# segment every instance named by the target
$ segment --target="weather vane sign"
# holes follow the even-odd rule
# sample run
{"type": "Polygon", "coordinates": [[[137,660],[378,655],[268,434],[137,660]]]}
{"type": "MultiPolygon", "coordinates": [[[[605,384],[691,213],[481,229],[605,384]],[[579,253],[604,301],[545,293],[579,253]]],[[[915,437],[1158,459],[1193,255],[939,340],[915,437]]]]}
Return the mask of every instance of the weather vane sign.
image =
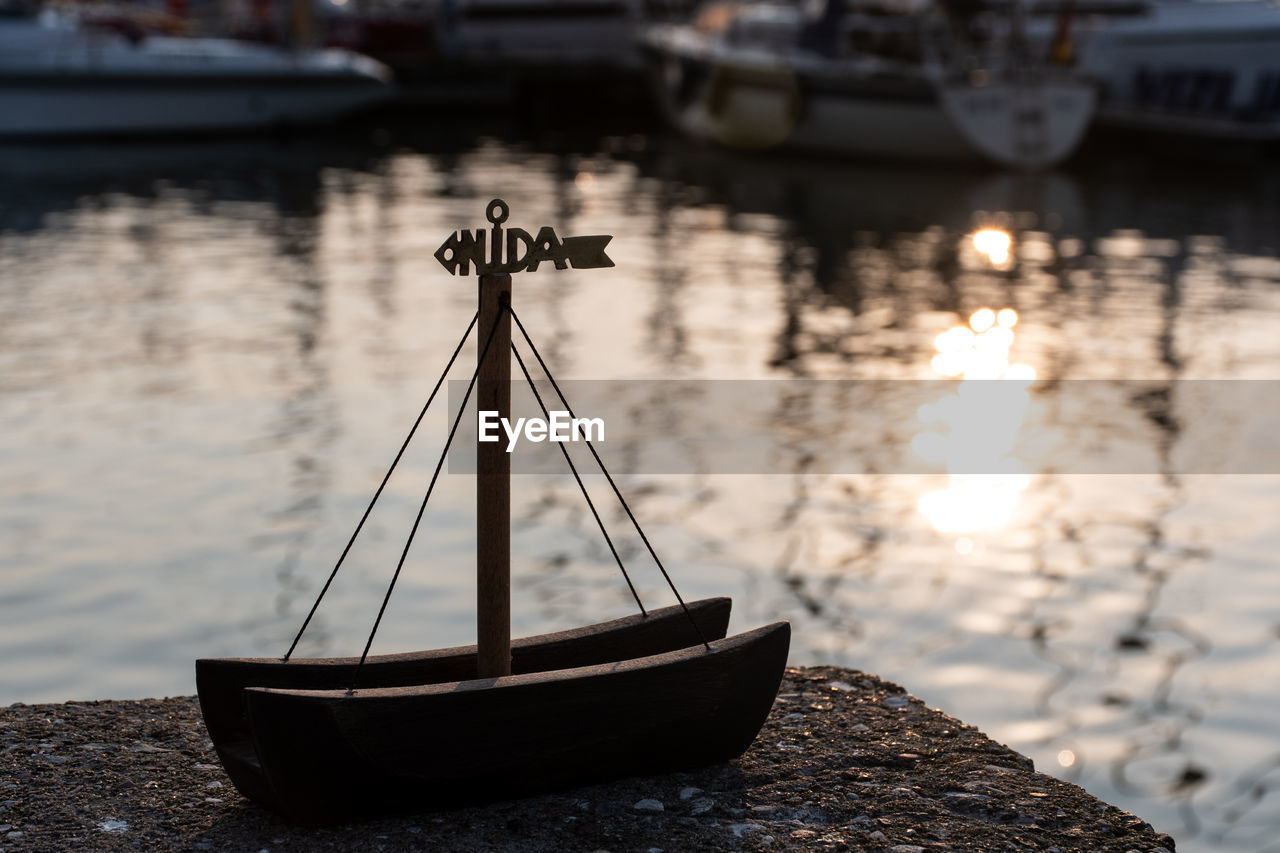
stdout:
{"type": "Polygon", "coordinates": [[[599,235],[559,238],[551,226],[543,226],[534,237],[522,228],[502,228],[509,215],[509,206],[502,199],[493,199],[488,206],[485,214],[492,228],[487,232],[483,229],[455,231],[433,255],[452,275],[470,275],[470,265],[475,264],[477,274],[494,274],[536,271],[542,263],[553,263],[556,269],[588,269],[614,267],[614,263],[603,251],[613,236],[599,235]],[[505,258],[503,251],[505,230],[505,258]]]}

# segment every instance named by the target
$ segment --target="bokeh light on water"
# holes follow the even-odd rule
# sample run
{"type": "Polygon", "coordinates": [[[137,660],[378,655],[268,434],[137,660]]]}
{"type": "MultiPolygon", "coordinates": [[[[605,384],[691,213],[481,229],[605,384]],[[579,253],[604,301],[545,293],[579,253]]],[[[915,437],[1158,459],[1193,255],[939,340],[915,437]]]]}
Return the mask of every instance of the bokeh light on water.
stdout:
{"type": "MultiPolygon", "coordinates": [[[[1280,538],[1272,521],[1280,477],[1183,476],[1170,461],[1187,439],[1183,379],[1275,378],[1280,301],[1275,168],[1239,168],[1174,183],[1134,162],[1045,176],[952,172],[716,153],[635,129],[579,138],[492,126],[444,138],[399,128],[322,144],[238,142],[0,150],[0,481],[0,702],[188,693],[195,656],[281,653],[474,306],[473,287],[441,272],[431,253],[452,229],[481,225],[486,200],[502,194],[520,227],[553,223],[561,233],[612,233],[615,270],[522,276],[515,298],[562,378],[949,379],[951,390],[902,433],[854,437],[910,449],[927,432],[945,462],[948,436],[980,434],[999,475],[812,474],[811,448],[846,434],[857,411],[898,405],[891,395],[846,401],[848,421],[825,423],[802,393],[782,402],[760,430],[794,476],[627,476],[625,484],[686,595],[732,594],[737,628],[780,617],[795,623],[794,663],[840,663],[877,671],[1179,837],[1179,850],[1259,850],[1279,835],[1280,732],[1271,710],[1280,700],[1280,538]],[[1047,476],[1018,471],[1007,439],[1024,424],[1015,406],[990,419],[965,386],[1000,377],[1008,383],[1138,377],[1154,384],[1116,411],[1098,405],[1058,416],[1120,432],[1157,475],[1047,476]]],[[[515,632],[535,633],[629,613],[628,595],[567,476],[516,480],[515,632]]],[[[471,481],[444,477],[378,638],[384,652],[472,641],[471,481]]],[[[444,433],[445,414],[436,412],[319,615],[304,654],[344,654],[360,648],[444,433]]],[[[637,541],[619,536],[648,602],[667,600],[637,541]]],[[[657,431],[672,407],[655,396],[633,414],[657,431]]]]}
{"type": "MultiPolygon", "coordinates": [[[[1012,454],[1030,397],[1027,388],[1036,377],[1033,366],[1010,361],[1018,312],[1008,306],[997,311],[984,306],[971,314],[967,323],[954,326],[935,338],[937,353],[930,362],[933,370],[942,376],[961,378],[955,391],[921,407],[917,418],[927,427],[912,438],[912,447],[923,459],[942,464],[948,472],[948,486],[922,495],[916,504],[935,530],[944,533],[970,533],[1001,528],[1011,520],[1021,494],[1031,482],[1018,458],[1012,454]],[[1002,391],[995,399],[985,391],[992,380],[1017,383],[1017,392],[1002,391]],[[957,472],[958,468],[986,471],[979,474],[957,472]]],[[[1007,234],[999,252],[999,264],[1007,261],[1007,234]]],[[[969,553],[970,544],[957,549],[960,554],[969,553]]]]}

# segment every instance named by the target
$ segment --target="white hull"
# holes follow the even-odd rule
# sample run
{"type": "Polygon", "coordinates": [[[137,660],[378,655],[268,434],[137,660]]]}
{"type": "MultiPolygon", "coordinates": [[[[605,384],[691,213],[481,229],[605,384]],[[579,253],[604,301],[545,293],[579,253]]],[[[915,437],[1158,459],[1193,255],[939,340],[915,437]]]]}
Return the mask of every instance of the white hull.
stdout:
{"type": "Polygon", "coordinates": [[[981,153],[962,136],[936,103],[924,104],[919,103],[899,104],[843,98],[816,96],[810,104],[809,113],[784,142],[791,147],[828,153],[911,159],[971,161],[983,159],[981,153]]]}
{"type": "Polygon", "coordinates": [[[1046,168],[1073,153],[1089,123],[1094,106],[1093,88],[1077,80],[1050,81],[1024,86],[1001,83],[979,86],[935,84],[925,78],[892,80],[860,79],[855,72],[837,67],[817,70],[777,61],[767,65],[758,54],[738,66],[724,50],[712,57],[670,53],[663,58],[663,102],[670,120],[689,135],[741,148],[790,148],[845,155],[945,161],[988,161],[1025,168],[1046,168]],[[683,76],[693,73],[706,79],[691,85],[683,76]]]}
{"type": "Polygon", "coordinates": [[[941,86],[940,96],[944,112],[970,145],[995,162],[1025,168],[1045,168],[1067,159],[1078,146],[1095,113],[1096,93],[1093,86],[1078,80],[1063,79],[1025,82],[999,82],[984,86],[941,86]]]}
{"type": "Polygon", "coordinates": [[[205,85],[194,91],[172,86],[153,88],[138,83],[108,93],[101,80],[70,81],[56,89],[0,79],[0,137],[177,132],[206,132],[236,129],[253,129],[320,122],[380,100],[383,95],[370,87],[332,88],[308,91],[285,85],[260,84],[254,86],[232,85],[222,88],[205,85]]]}
{"type": "MultiPolygon", "coordinates": [[[[1280,5],[1262,0],[1235,0],[1231,2],[1175,2],[1156,0],[1143,14],[1083,16],[1072,27],[1079,68],[1101,81],[1103,93],[1098,122],[1112,126],[1215,137],[1280,139],[1280,5]]],[[[1033,28],[1041,43],[1046,42],[1053,23],[1039,19],[1033,28]]]]}
{"type": "Polygon", "coordinates": [[[982,160],[982,154],[964,139],[936,102],[900,102],[817,95],[810,96],[800,104],[800,92],[740,85],[714,99],[705,95],[669,113],[676,126],[693,137],[745,149],[784,148],[840,154],[939,160],[982,160]]]}
{"type": "Polygon", "coordinates": [[[83,30],[68,20],[47,16],[41,19],[0,21],[0,137],[209,131],[319,122],[382,100],[391,94],[389,71],[371,60],[345,51],[286,50],[219,39],[146,38],[133,43],[115,34],[83,30]]]}
{"type": "MultiPolygon", "coordinates": [[[[733,97],[729,108],[712,114],[704,102],[689,105],[672,115],[678,128],[694,137],[741,148],[776,147],[832,154],[950,162],[994,161],[1001,164],[1033,168],[1048,167],[1066,158],[1078,144],[1088,121],[1073,121],[1069,116],[1052,121],[1066,126],[1063,133],[1036,134],[1021,145],[1015,139],[1012,114],[1019,96],[1009,89],[993,87],[981,95],[998,103],[998,114],[984,120],[996,126],[993,131],[979,130],[977,138],[999,136],[1010,141],[985,144],[962,132],[940,103],[898,103],[850,98],[816,96],[806,104],[804,116],[790,128],[776,117],[785,113],[777,96],[765,97],[744,91],[733,97]]],[[[1071,111],[1090,111],[1092,99],[1086,90],[1066,90],[1058,95],[1071,101],[1071,111]]],[[[967,93],[957,93],[956,98],[964,98],[967,93]]]]}

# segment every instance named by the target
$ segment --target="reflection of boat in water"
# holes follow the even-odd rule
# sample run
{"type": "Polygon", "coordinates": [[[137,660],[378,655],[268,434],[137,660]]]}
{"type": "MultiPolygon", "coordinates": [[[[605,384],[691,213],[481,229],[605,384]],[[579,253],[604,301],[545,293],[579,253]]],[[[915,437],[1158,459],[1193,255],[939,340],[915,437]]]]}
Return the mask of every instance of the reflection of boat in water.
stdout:
{"type": "Polygon", "coordinates": [[[250,202],[284,214],[316,215],[326,190],[322,177],[325,170],[340,169],[349,172],[374,172],[387,152],[364,139],[340,133],[328,133],[306,139],[260,135],[202,135],[169,140],[138,136],[108,139],[66,138],[55,140],[10,140],[0,147],[0,214],[0,229],[27,231],[44,228],[50,215],[108,199],[146,205],[156,203],[158,182],[199,203],[250,202]]]}
{"type": "Polygon", "coordinates": [[[383,100],[391,94],[388,71],[370,59],[340,50],[289,50],[222,39],[154,37],[127,38],[121,34],[79,26],[75,21],[49,12],[39,14],[11,12],[0,18],[0,136],[189,132],[257,128],[324,121],[383,100]]]}
{"type": "Polygon", "coordinates": [[[1230,138],[1280,139],[1280,5],[1266,0],[1238,0],[1234,2],[1169,2],[1165,0],[1092,0],[1086,3],[1055,0],[1031,5],[1030,33],[1046,41],[1053,25],[1048,20],[1067,13],[1076,17],[1077,65],[1102,83],[1099,124],[1124,128],[1230,138]]]}
{"type": "MultiPolygon", "coordinates": [[[[477,553],[478,641],[476,646],[369,659],[373,633],[359,659],[309,660],[284,660],[198,660],[197,683],[206,724],[224,766],[243,795],[295,821],[314,823],[531,794],[624,776],[675,771],[729,760],[751,745],[773,703],[789,650],[790,626],[783,621],[725,639],[729,600],[711,599],[603,623],[521,641],[509,640],[510,568],[510,457],[503,447],[480,438],[477,443],[477,553]]],[[[417,517],[424,510],[474,389],[478,409],[510,417],[510,361],[512,354],[526,367],[511,339],[511,274],[550,259],[556,268],[590,269],[614,265],[602,249],[609,237],[566,237],[562,243],[551,228],[540,229],[536,240],[520,229],[507,229],[507,263],[502,262],[502,230],[509,208],[498,199],[489,204],[493,253],[484,252],[486,233],[469,231],[455,232],[435,255],[446,268],[467,274],[471,261],[486,271],[480,275],[480,307],[454,357],[474,327],[482,331],[480,357],[417,517]],[[521,238],[525,254],[515,260],[521,238]]],[[[384,610],[417,529],[416,521],[383,603],[384,610]]],[[[568,462],[603,532],[605,527],[571,461],[568,462]]],[[[524,341],[545,369],[541,356],[521,324],[524,341]]],[[[610,477],[616,495],[632,521],[635,517],[610,477]]],[[[623,562],[604,533],[625,576],[623,562]]]]}
{"type": "Polygon", "coordinates": [[[1030,212],[1040,221],[1050,216],[1069,234],[1087,227],[1084,190],[1074,172],[994,172],[977,165],[971,167],[893,162],[838,161],[788,152],[765,158],[755,153],[705,147],[674,135],[658,138],[650,149],[633,156],[642,174],[695,188],[710,203],[726,206],[732,214],[762,214],[783,219],[808,241],[831,241],[846,249],[853,244],[857,232],[915,232],[938,226],[963,233],[982,222],[982,214],[1030,212]]]}
{"type": "Polygon", "coordinates": [[[822,19],[813,22],[795,7],[753,3],[732,11],[717,25],[665,25],[648,31],[645,42],[656,58],[665,111],[676,125],[689,134],[747,148],[787,147],[856,155],[935,160],[987,160],[1020,167],[1047,167],[1073,153],[1091,119],[1094,102],[1093,87],[1078,75],[1045,65],[1030,64],[1010,50],[991,53],[976,65],[969,44],[920,31],[920,23],[910,19],[877,19],[875,26],[906,26],[916,46],[906,54],[888,55],[856,47],[841,0],[828,0],[822,19]]]}

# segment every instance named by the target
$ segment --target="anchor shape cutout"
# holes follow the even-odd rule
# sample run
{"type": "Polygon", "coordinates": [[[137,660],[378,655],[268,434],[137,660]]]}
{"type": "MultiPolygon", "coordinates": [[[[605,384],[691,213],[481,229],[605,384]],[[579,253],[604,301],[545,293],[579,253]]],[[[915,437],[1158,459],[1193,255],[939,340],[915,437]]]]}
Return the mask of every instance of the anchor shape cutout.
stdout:
{"type": "Polygon", "coordinates": [[[487,235],[484,229],[456,231],[440,247],[433,255],[452,275],[470,275],[470,265],[475,264],[477,274],[515,273],[524,271],[535,272],[544,261],[554,263],[556,269],[588,269],[614,267],[614,262],[604,253],[612,235],[599,235],[559,238],[551,226],[543,226],[534,237],[521,228],[505,228],[505,260],[503,256],[504,230],[502,226],[509,216],[509,206],[501,199],[492,199],[486,210],[486,216],[492,227],[487,235]],[[486,254],[486,241],[491,249],[486,254]]]}

